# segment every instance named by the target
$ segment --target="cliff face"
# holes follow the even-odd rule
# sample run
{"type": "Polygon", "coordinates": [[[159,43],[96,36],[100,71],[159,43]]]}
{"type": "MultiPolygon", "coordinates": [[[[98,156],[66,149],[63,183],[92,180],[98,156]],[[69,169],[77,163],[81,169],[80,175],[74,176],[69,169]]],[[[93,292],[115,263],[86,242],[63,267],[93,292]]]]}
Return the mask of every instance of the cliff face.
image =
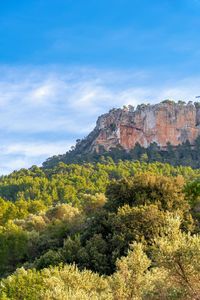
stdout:
{"type": "Polygon", "coordinates": [[[113,147],[120,145],[127,150],[131,150],[137,142],[145,147],[149,146],[152,142],[155,142],[162,147],[166,146],[167,142],[169,142],[173,145],[177,145],[189,140],[191,145],[200,133],[200,107],[191,103],[185,104],[178,104],[170,101],[166,101],[159,104],[153,105],[140,105],[136,110],[132,107],[121,109],[114,109],[98,118],[95,129],[89,134],[87,138],[80,142],[79,146],[83,150],[92,151],[96,150],[98,152],[101,146],[108,150],[113,147]]]}

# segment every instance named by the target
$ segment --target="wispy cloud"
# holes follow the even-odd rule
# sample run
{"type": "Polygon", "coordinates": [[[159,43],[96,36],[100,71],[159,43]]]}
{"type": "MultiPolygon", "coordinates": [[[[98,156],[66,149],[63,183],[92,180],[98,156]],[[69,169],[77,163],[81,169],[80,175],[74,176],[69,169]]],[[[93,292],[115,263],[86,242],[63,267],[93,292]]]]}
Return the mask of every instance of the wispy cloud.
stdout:
{"type": "Polygon", "coordinates": [[[29,167],[34,164],[39,164],[44,161],[47,157],[59,154],[64,153],[69,150],[74,141],[59,141],[55,143],[51,142],[30,142],[12,143],[12,140],[0,147],[0,174],[7,174],[12,170],[22,168],[29,167]]]}
{"type": "Polygon", "coordinates": [[[50,155],[58,154],[60,151],[64,152],[69,148],[71,144],[69,142],[63,141],[64,142],[50,143],[51,142],[41,143],[36,142],[34,143],[16,143],[10,144],[0,147],[1,154],[4,154],[9,155],[11,154],[15,155],[19,155],[29,157],[39,156],[50,155]]]}
{"type": "Polygon", "coordinates": [[[181,78],[177,79],[167,75],[158,77],[156,73],[148,72],[141,70],[109,70],[86,68],[65,68],[56,66],[39,68],[29,66],[12,68],[7,66],[1,66],[0,93],[0,138],[1,142],[0,151],[0,173],[7,173],[14,169],[22,167],[28,167],[34,164],[39,164],[46,158],[52,155],[66,152],[76,139],[85,136],[94,127],[96,119],[99,115],[106,112],[113,107],[120,107],[125,104],[131,104],[134,106],[142,102],[154,103],[164,99],[171,98],[177,100],[194,100],[195,96],[199,94],[200,78],[181,78]]]}

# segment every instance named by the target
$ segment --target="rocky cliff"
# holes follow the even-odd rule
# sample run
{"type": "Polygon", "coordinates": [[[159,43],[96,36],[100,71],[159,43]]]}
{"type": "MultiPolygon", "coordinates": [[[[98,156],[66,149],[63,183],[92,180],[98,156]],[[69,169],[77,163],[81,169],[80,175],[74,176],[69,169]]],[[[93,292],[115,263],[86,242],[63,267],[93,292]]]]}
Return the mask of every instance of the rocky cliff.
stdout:
{"type": "Polygon", "coordinates": [[[133,148],[136,143],[140,144],[144,147],[148,147],[152,142],[156,142],[160,146],[164,148],[169,141],[172,145],[181,144],[187,140],[192,144],[196,138],[200,135],[200,107],[199,103],[194,104],[190,101],[187,105],[182,102],[177,103],[167,100],[158,104],[152,105],[140,105],[135,109],[131,106],[125,107],[122,109],[113,109],[98,118],[95,129],[83,140],[78,143],[77,146],[83,152],[88,151],[90,152],[95,150],[98,152],[102,146],[106,150],[121,145],[124,149],[129,150],[133,148]]]}

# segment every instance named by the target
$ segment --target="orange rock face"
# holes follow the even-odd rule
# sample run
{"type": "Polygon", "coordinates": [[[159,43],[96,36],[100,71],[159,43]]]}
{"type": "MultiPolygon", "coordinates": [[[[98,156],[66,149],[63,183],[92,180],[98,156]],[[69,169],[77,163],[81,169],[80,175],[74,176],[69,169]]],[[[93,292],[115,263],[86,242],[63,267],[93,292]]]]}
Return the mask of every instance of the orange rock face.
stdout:
{"type": "Polygon", "coordinates": [[[200,136],[200,109],[191,103],[186,105],[173,103],[168,101],[169,102],[164,102],[154,105],[143,105],[136,109],[113,109],[107,114],[103,115],[98,119],[96,127],[94,130],[95,134],[95,137],[91,144],[91,150],[97,150],[102,146],[107,150],[120,145],[127,150],[131,149],[138,143],[147,148],[151,143],[156,142],[160,147],[165,147],[168,141],[173,145],[177,145],[189,140],[192,144],[199,134],[200,136]]]}

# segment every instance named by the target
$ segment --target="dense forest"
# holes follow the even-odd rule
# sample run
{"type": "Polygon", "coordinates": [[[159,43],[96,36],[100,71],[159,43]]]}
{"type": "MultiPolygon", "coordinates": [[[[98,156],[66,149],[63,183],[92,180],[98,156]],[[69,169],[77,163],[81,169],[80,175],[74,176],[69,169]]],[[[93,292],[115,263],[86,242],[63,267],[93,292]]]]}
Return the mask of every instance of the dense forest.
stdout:
{"type": "Polygon", "coordinates": [[[44,162],[43,165],[46,168],[52,168],[58,164],[59,162],[63,162],[67,164],[72,163],[76,163],[81,164],[87,162],[95,162],[102,161],[106,158],[111,157],[114,162],[118,162],[120,160],[125,160],[147,162],[151,163],[156,161],[164,163],[168,163],[174,166],[182,165],[185,166],[190,166],[193,168],[200,168],[200,136],[194,142],[194,144],[192,144],[187,140],[183,143],[177,146],[174,146],[168,142],[166,148],[160,147],[156,142],[152,143],[146,148],[142,147],[139,143],[136,143],[135,147],[129,151],[127,151],[119,145],[118,147],[112,148],[107,152],[102,146],[99,152],[88,152],[84,153],[82,148],[79,148],[79,139],[77,142],[76,146],[69,151],[65,154],[51,157],[44,162]]]}
{"type": "Polygon", "coordinates": [[[0,299],[26,300],[61,299],[114,299],[119,300],[142,299],[200,299],[200,170],[182,166],[175,167],[168,164],[118,160],[116,164],[111,157],[103,157],[101,162],[76,164],[65,164],[61,162],[52,168],[41,168],[34,166],[29,169],[22,169],[0,178],[0,274],[1,278],[0,291],[0,299]]]}

